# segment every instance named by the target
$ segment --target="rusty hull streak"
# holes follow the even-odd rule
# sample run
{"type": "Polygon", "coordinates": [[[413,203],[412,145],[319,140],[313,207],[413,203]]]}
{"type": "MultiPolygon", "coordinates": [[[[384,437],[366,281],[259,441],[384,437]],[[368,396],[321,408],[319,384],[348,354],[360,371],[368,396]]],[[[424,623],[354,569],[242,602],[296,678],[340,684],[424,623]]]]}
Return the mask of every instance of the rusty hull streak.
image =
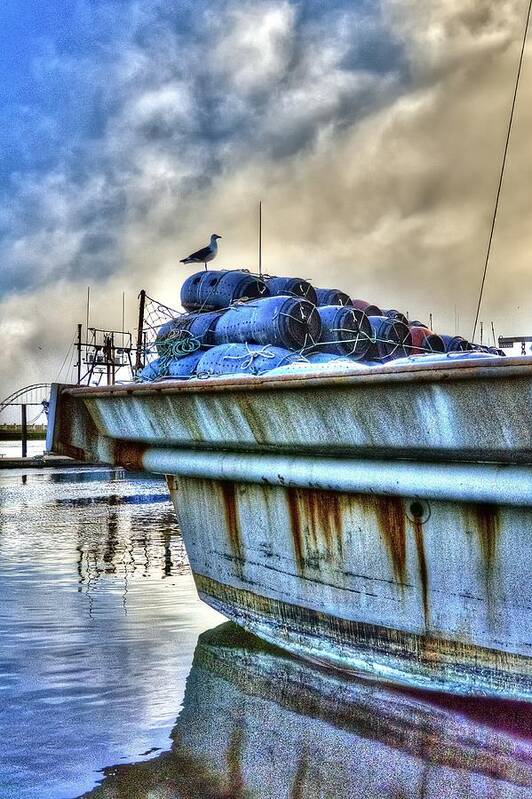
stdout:
{"type": "Polygon", "coordinates": [[[486,576],[491,582],[495,559],[499,529],[499,525],[498,510],[497,506],[486,503],[473,505],[473,512],[480,545],[485,566],[486,576]]]}
{"type": "Polygon", "coordinates": [[[357,495],[358,503],[363,507],[370,508],[375,515],[380,533],[386,544],[391,560],[395,577],[398,584],[403,588],[406,581],[406,517],[402,499],[398,497],[386,496],[357,495]]]}
{"type": "MultiPolygon", "coordinates": [[[[297,570],[301,574],[309,567],[319,570],[321,552],[329,562],[336,558],[340,567],[343,554],[343,531],[342,504],[355,502],[361,509],[374,515],[379,532],[389,553],[396,584],[403,590],[408,583],[406,572],[406,525],[407,519],[402,498],[389,496],[347,495],[329,491],[288,488],[285,492],[297,570]]],[[[417,519],[414,523],[414,534],[418,558],[425,622],[428,618],[428,580],[421,522],[417,519]]]]}
{"type": "Polygon", "coordinates": [[[286,493],[286,500],[287,504],[297,569],[301,573],[309,566],[319,570],[321,550],[327,561],[331,561],[334,557],[341,557],[343,552],[343,537],[342,514],[340,505],[342,497],[339,493],[328,491],[287,488],[286,493]]]}
{"type": "MultiPolygon", "coordinates": [[[[340,567],[343,553],[343,526],[341,502],[356,502],[361,508],[374,514],[379,532],[386,545],[392,566],[396,584],[403,590],[407,584],[406,565],[406,525],[407,519],[403,502],[400,498],[388,496],[344,495],[334,492],[290,488],[285,491],[296,565],[300,575],[309,567],[320,570],[320,544],[323,545],[325,557],[329,562],[336,557],[340,567]]],[[[422,523],[419,518],[412,521],[417,555],[425,627],[429,621],[428,575],[424,544],[422,523]]]]}
{"type": "Polygon", "coordinates": [[[219,481],[219,487],[222,498],[229,543],[233,556],[238,576],[242,579],[243,569],[243,553],[238,514],[235,484],[229,481],[219,481]]]}
{"type": "Polygon", "coordinates": [[[499,534],[499,526],[498,506],[486,503],[471,504],[469,515],[478,539],[483,566],[482,570],[486,596],[487,620],[490,628],[495,626],[495,611],[493,599],[493,586],[495,575],[497,545],[499,534]]]}
{"type": "Polygon", "coordinates": [[[304,569],[303,542],[303,537],[300,512],[295,489],[288,489],[286,494],[290,523],[291,533],[294,546],[294,552],[297,569],[301,573],[304,569]]]}
{"type": "Polygon", "coordinates": [[[425,626],[427,628],[430,622],[429,612],[428,589],[428,572],[425,552],[424,541],[423,525],[420,518],[414,518],[412,522],[413,526],[418,562],[419,577],[421,583],[423,607],[425,626]]]}

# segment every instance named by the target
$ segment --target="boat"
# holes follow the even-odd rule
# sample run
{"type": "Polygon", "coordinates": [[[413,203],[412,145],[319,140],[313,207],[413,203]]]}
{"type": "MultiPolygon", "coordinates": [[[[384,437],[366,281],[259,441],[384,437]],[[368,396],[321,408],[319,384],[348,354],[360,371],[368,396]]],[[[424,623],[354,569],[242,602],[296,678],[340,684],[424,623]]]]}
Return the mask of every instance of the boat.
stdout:
{"type": "Polygon", "coordinates": [[[263,639],[311,662],[383,681],[456,694],[532,700],[531,574],[532,510],[532,357],[467,357],[469,353],[452,353],[437,360],[409,359],[367,368],[356,363],[340,372],[307,369],[299,373],[250,375],[91,387],[54,384],[51,395],[47,448],[57,454],[166,476],[200,598],[232,620],[263,639]]]}
{"type": "Polygon", "coordinates": [[[409,797],[415,799],[436,796],[457,799],[472,795],[481,799],[526,799],[532,790],[532,750],[529,707],[523,703],[476,700],[404,691],[313,667],[274,648],[228,623],[200,635],[185,691],[182,710],[171,733],[171,750],[136,765],[122,763],[103,770],[101,785],[84,795],[84,799],[110,799],[116,797],[187,796],[274,799],[281,797],[320,797],[380,799],[384,797],[409,797]]]}

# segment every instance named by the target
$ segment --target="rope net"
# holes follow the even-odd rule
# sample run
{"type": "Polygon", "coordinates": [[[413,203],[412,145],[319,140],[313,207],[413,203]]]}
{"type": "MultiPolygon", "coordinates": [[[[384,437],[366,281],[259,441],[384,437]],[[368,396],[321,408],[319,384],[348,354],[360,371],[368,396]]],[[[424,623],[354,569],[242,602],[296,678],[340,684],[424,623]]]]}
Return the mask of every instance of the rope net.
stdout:
{"type": "Polygon", "coordinates": [[[163,324],[171,322],[184,314],[145,294],[144,314],[142,332],[142,351],[144,364],[157,357],[159,353],[156,342],[159,331],[163,324]]]}

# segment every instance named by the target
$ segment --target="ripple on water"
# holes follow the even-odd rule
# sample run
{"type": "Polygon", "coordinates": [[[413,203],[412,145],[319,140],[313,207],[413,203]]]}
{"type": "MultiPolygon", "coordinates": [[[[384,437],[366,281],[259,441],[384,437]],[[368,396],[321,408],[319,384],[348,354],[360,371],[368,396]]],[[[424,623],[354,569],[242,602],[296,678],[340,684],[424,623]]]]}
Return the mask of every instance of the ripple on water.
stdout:
{"type": "Polygon", "coordinates": [[[164,480],[128,476],[122,469],[31,470],[22,478],[22,472],[0,472],[0,641],[0,726],[2,730],[2,748],[0,752],[0,796],[4,799],[61,799],[81,793],[95,783],[102,767],[114,762],[137,760],[142,753],[170,747],[169,734],[178,712],[198,633],[221,618],[197,600],[185,553],[164,480]]]}
{"type": "Polygon", "coordinates": [[[184,549],[162,481],[129,477],[121,470],[31,472],[23,483],[19,474],[0,475],[0,729],[0,799],[68,799],[88,791],[86,799],[188,797],[279,799],[285,797],[352,799],[527,799],[532,793],[532,746],[529,709],[514,703],[480,702],[396,689],[320,669],[269,646],[228,623],[199,635],[222,619],[197,600],[184,549]]]}

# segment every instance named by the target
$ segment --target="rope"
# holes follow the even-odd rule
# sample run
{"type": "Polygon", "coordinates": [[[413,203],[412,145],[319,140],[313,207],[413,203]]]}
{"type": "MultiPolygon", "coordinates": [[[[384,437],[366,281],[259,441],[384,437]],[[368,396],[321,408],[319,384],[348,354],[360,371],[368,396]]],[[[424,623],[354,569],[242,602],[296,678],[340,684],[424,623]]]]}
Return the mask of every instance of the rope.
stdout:
{"type": "Polygon", "coordinates": [[[532,7],[532,0],[529,0],[523,37],[515,83],[513,96],[509,118],[505,143],[499,179],[492,218],[485,259],[483,274],[480,289],[472,335],[472,341],[474,341],[481,307],[483,294],[491,251],[501,192],[503,182],[508,151],[520,78],[524,56],[532,7]]]}
{"type": "Polygon", "coordinates": [[[223,356],[229,360],[242,360],[242,368],[245,370],[249,369],[253,364],[254,360],[260,357],[264,357],[266,359],[274,359],[276,354],[269,349],[270,345],[265,345],[259,350],[251,351],[247,342],[245,344],[247,352],[247,356],[233,356],[229,355],[223,356]]]}
{"type": "Polygon", "coordinates": [[[199,340],[191,335],[188,330],[179,331],[173,336],[169,337],[158,342],[159,352],[159,361],[158,368],[159,378],[169,374],[169,366],[172,360],[183,358],[199,349],[201,345],[199,340]]]}
{"type": "Polygon", "coordinates": [[[181,358],[196,351],[200,348],[201,344],[199,339],[194,337],[188,330],[179,331],[176,335],[157,341],[160,358],[181,358]]]}

